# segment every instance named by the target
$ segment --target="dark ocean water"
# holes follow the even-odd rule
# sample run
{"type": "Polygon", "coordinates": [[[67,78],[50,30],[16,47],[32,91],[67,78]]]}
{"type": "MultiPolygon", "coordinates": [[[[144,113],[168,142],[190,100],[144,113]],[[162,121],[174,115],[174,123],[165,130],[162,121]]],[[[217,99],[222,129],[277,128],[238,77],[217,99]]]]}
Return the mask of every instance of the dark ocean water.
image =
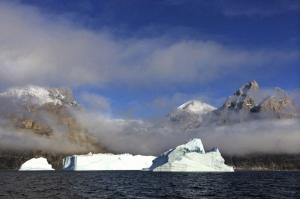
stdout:
{"type": "Polygon", "coordinates": [[[150,172],[120,171],[105,171],[101,172],[0,172],[0,198],[173,198],[272,198],[300,198],[300,172],[246,172],[224,173],[154,173],[150,172]]]}

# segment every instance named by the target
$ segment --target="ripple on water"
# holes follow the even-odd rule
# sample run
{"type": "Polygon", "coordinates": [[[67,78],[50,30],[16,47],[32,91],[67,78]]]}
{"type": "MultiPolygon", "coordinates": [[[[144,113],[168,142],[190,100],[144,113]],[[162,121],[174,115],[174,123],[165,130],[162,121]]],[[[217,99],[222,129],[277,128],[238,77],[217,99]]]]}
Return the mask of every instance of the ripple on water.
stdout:
{"type": "Polygon", "coordinates": [[[13,172],[0,172],[0,198],[138,198],[142,199],[147,198],[243,198],[300,198],[300,172],[246,172],[224,173],[155,173],[149,172],[127,171],[79,172],[13,172]]]}

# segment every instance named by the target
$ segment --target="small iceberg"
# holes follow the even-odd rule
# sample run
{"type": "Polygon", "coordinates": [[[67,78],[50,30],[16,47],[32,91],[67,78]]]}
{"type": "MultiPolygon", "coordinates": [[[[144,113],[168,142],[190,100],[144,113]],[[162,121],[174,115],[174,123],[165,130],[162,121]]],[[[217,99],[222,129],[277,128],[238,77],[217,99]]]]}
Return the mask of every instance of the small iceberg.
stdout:
{"type": "Polygon", "coordinates": [[[217,148],[209,152],[205,152],[201,139],[193,139],[185,144],[177,146],[176,148],[168,150],[155,159],[154,159],[152,164],[149,169],[151,171],[186,172],[234,172],[233,167],[226,165],[223,158],[221,154],[217,148]]]}
{"type": "Polygon", "coordinates": [[[48,163],[47,159],[42,157],[38,158],[33,158],[29,160],[22,164],[19,170],[22,171],[28,171],[37,170],[35,171],[42,170],[55,170],[52,167],[52,165],[48,163]]]}
{"type": "Polygon", "coordinates": [[[66,170],[142,170],[151,166],[152,162],[156,157],[154,156],[147,156],[127,154],[118,154],[118,155],[106,153],[102,154],[94,154],[90,153],[85,155],[74,155],[66,157],[63,162],[63,169],[66,170]]]}

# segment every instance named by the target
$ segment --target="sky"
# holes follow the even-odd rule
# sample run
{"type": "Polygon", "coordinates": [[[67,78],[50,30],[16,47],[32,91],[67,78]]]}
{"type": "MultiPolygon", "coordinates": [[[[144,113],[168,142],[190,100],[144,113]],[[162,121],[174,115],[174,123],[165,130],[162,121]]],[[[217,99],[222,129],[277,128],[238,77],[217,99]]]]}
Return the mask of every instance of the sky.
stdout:
{"type": "Polygon", "coordinates": [[[6,0],[1,0],[0,5],[0,89],[31,84],[52,87],[71,87],[77,100],[87,108],[99,109],[116,117],[143,118],[153,118],[165,115],[175,107],[191,99],[199,99],[216,106],[220,106],[224,100],[243,84],[254,79],[264,88],[280,87],[288,91],[296,100],[300,100],[300,1],[294,0],[236,1],[228,0],[224,1],[218,0],[207,1],[197,0],[131,0],[127,1],[117,0],[104,1],[96,0],[6,0]]]}

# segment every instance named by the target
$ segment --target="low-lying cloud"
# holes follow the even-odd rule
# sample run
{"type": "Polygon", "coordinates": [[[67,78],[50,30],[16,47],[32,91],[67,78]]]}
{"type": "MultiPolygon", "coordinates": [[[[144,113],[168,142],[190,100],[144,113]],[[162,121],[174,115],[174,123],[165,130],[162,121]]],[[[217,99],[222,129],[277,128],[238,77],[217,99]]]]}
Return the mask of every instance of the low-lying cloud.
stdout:
{"type": "Polygon", "coordinates": [[[81,114],[77,117],[95,136],[101,144],[105,146],[108,150],[119,153],[127,152],[137,154],[156,155],[168,149],[183,143],[193,138],[201,138],[207,150],[217,146],[222,153],[239,155],[243,154],[258,153],[274,154],[283,153],[300,153],[300,130],[300,119],[289,119],[259,120],[228,125],[219,126],[213,125],[187,129],[177,123],[171,122],[166,119],[160,121],[152,122],[137,120],[130,120],[112,119],[91,113],[81,114]]]}

